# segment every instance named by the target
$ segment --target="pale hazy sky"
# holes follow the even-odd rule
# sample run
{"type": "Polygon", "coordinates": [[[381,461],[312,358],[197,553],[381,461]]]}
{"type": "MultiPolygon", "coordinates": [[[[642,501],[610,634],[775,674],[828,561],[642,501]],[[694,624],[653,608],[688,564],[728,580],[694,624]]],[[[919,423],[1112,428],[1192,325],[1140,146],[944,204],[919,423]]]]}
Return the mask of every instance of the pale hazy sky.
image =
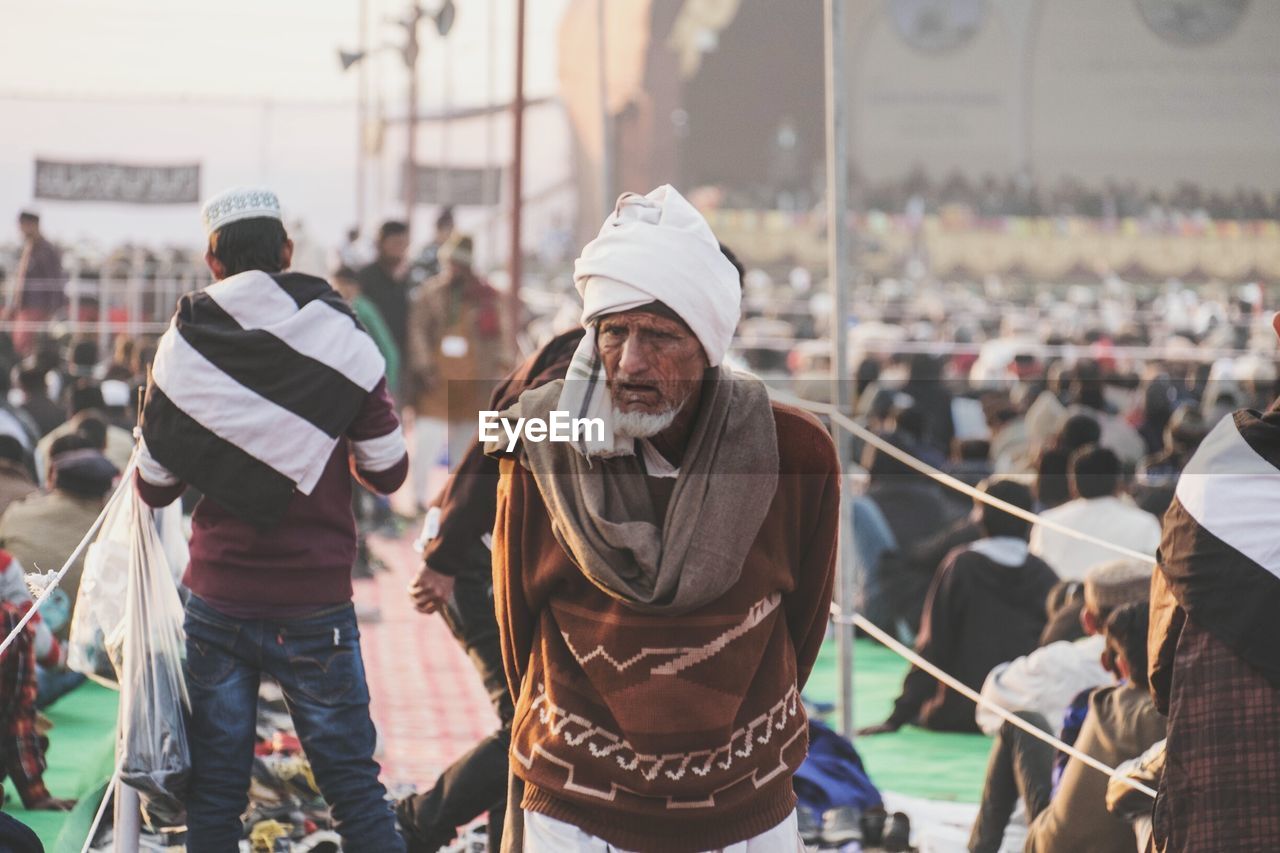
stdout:
{"type": "MultiPolygon", "coordinates": [[[[360,0],[35,0],[13,4],[5,13],[5,25],[0,28],[0,95],[90,94],[102,96],[161,95],[330,100],[354,98],[356,74],[342,74],[335,54],[339,46],[356,47],[360,0]]],[[[457,0],[456,24],[444,46],[428,22],[422,26],[421,88],[424,103],[440,102],[444,54],[453,59],[453,83],[458,101],[481,102],[487,96],[488,47],[491,30],[498,48],[495,69],[498,93],[509,95],[513,73],[514,0],[457,0]]],[[[533,0],[527,3],[527,85],[534,94],[554,89],[556,32],[566,0],[533,0]]],[[[402,40],[402,29],[381,21],[402,16],[409,3],[399,0],[368,0],[370,41],[375,44],[402,40]]],[[[386,52],[376,64],[390,91],[401,91],[404,76],[398,57],[386,52]]],[[[438,4],[425,0],[425,8],[432,12],[438,4]]]]}
{"type": "MultiPolygon", "coordinates": [[[[0,41],[0,223],[30,200],[35,158],[153,163],[202,162],[204,195],[231,184],[262,182],[277,189],[287,210],[305,218],[317,240],[335,242],[353,218],[357,72],[342,73],[336,51],[357,48],[360,0],[0,0],[5,9],[0,41]]],[[[456,25],[443,43],[427,21],[420,28],[419,106],[427,114],[442,109],[447,100],[458,108],[490,101],[507,102],[514,87],[514,0],[456,0],[456,25]]],[[[41,201],[41,209],[51,236],[111,245],[126,240],[153,243],[199,241],[198,218],[192,206],[145,207],[41,201]]],[[[557,33],[567,0],[527,0],[526,91],[531,98],[557,91],[557,33]]],[[[457,129],[452,147],[441,143],[437,129],[424,124],[419,145],[419,162],[480,165],[487,149],[499,165],[510,157],[505,135],[493,150],[476,127],[457,129]]],[[[381,179],[371,176],[366,224],[400,212],[396,199],[403,153],[401,124],[388,129],[381,179]]],[[[407,76],[399,54],[384,50],[367,66],[372,90],[383,97],[389,118],[403,116],[407,76]]],[[[407,0],[367,0],[370,47],[403,41],[403,29],[383,21],[404,16],[407,0]]],[[[568,167],[564,134],[555,126],[525,144],[530,156],[542,145],[556,146],[546,157],[564,160],[542,182],[558,179],[568,167]]],[[[428,199],[418,213],[425,220],[434,214],[428,199]]],[[[15,236],[0,225],[0,245],[15,236]]],[[[437,10],[439,0],[422,0],[427,11],[437,10]]]]}

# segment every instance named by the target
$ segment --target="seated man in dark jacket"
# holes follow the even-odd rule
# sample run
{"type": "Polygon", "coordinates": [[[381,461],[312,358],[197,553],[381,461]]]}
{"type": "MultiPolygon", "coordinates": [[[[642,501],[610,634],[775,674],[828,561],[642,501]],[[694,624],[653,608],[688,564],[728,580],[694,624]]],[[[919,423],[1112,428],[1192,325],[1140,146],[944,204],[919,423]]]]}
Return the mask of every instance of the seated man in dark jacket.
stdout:
{"type": "MultiPolygon", "coordinates": [[[[947,527],[954,518],[954,511],[938,484],[881,450],[867,445],[861,460],[869,475],[867,491],[849,502],[852,515],[862,583],[859,611],[877,625],[909,644],[918,632],[920,614],[929,585],[938,565],[937,560],[925,566],[915,555],[914,546],[947,527]]],[[[895,447],[927,462],[927,447],[906,432],[898,431],[881,436],[895,447]]]]}
{"type": "MultiPolygon", "coordinates": [[[[1030,523],[984,503],[976,507],[984,538],[952,551],[939,568],[928,592],[915,651],[977,691],[993,666],[1033,650],[1046,621],[1044,601],[1058,578],[1045,562],[1027,552],[1030,523]]],[[[891,716],[882,724],[861,730],[863,735],[894,731],[907,723],[948,731],[977,731],[973,703],[917,668],[911,668],[891,716]]],[[[1028,511],[1033,503],[1029,487],[1005,479],[983,485],[984,492],[1028,511]]]]}

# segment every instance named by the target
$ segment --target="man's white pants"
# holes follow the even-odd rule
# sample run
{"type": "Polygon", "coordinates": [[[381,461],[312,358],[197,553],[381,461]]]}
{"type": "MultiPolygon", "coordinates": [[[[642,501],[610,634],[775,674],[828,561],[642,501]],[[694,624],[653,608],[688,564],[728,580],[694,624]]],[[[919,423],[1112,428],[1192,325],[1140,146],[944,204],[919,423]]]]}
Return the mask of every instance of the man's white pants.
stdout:
{"type": "MultiPolygon", "coordinates": [[[[626,853],[620,849],[568,823],[538,813],[524,810],[524,853],[626,853]]],[[[795,811],[776,826],[750,839],[708,853],[802,853],[805,849],[799,834],[797,816],[795,811]]]]}

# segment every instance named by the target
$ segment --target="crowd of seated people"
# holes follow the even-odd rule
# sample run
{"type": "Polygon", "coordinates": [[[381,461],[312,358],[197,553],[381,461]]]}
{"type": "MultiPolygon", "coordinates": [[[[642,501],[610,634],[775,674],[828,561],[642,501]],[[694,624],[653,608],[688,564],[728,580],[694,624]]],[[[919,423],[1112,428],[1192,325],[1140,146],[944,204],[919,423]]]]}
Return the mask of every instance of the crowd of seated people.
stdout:
{"type": "MultiPolygon", "coordinates": [[[[849,504],[861,577],[861,611],[900,638],[914,642],[916,652],[998,706],[1111,766],[1137,757],[1164,736],[1164,722],[1147,694],[1145,640],[1152,562],[1161,538],[1160,514],[1169,504],[1180,471],[1212,425],[1214,385],[1179,382],[1157,372],[1119,396],[1109,390],[1117,376],[1095,361],[1059,366],[1023,382],[981,389],[934,372],[926,394],[908,392],[910,361],[898,381],[886,386],[883,372],[864,387],[864,394],[881,396],[863,408],[863,419],[894,447],[1041,519],[1034,524],[980,501],[965,515],[956,511],[953,490],[870,443],[860,457],[866,476],[849,504]],[[953,401],[976,400],[985,416],[987,433],[979,437],[923,427],[915,396],[924,396],[933,414],[962,411],[953,401]],[[1134,552],[1132,556],[1069,534],[1074,530],[1134,552]]],[[[1011,817],[1027,819],[1028,849],[1134,850],[1132,825],[1106,811],[1106,776],[1065,756],[913,666],[887,720],[860,732],[870,736],[912,725],[945,731],[979,731],[995,737],[981,809],[970,843],[972,850],[998,850],[1011,817]]],[[[1238,385],[1229,390],[1243,398],[1264,398],[1269,390],[1238,385]]]]}
{"type": "MultiPolygon", "coordinates": [[[[1032,217],[1082,217],[1105,220],[1129,218],[1161,223],[1179,220],[1280,220],[1280,196],[1241,186],[1229,192],[1208,189],[1187,181],[1167,191],[1144,187],[1134,180],[1087,182],[1066,177],[1052,183],[1039,182],[1025,173],[971,177],[958,172],[942,175],[918,167],[903,177],[872,181],[854,172],[849,176],[849,203],[855,210],[897,214],[950,212],[985,219],[1015,216],[1032,217]]],[[[754,187],[723,191],[725,206],[802,210],[822,203],[812,188],[800,185],[784,187],[762,183],[754,187]]]]}
{"type": "MultiPolygon", "coordinates": [[[[122,336],[108,359],[100,358],[96,342],[40,339],[29,356],[0,359],[0,527],[0,628],[7,635],[33,604],[27,573],[44,574],[60,570],[98,517],[133,449],[132,429],[138,397],[154,347],[122,336]]],[[[41,712],[81,686],[86,677],[67,668],[68,639],[84,562],[82,555],[0,661],[0,772],[9,776],[27,809],[67,810],[75,803],[52,796],[43,783],[46,751],[57,742],[56,731],[47,735],[41,712]]],[[[12,347],[0,347],[12,356],[12,347]]]]}

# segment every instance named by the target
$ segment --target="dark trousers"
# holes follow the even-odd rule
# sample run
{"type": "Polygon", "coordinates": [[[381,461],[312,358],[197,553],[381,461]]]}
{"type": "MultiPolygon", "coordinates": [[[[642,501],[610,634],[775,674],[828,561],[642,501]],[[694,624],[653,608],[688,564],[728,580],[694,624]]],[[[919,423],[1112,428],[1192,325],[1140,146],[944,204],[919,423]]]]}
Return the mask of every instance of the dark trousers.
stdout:
{"type": "Polygon", "coordinates": [[[259,683],[264,672],[277,680],[320,789],[330,809],[345,850],[351,853],[401,853],[405,850],[374,761],[375,731],[369,713],[369,698],[353,605],[347,604],[294,620],[245,620],[226,617],[192,595],[186,609],[187,657],[185,672],[192,705],[187,726],[193,767],[187,798],[189,853],[235,853],[242,835],[241,815],[247,806],[256,735],[259,683]]]}
{"type": "Polygon", "coordinates": [[[515,711],[503,668],[493,601],[491,576],[486,572],[468,568],[457,576],[453,596],[442,614],[458,642],[463,646],[480,675],[500,720],[500,727],[444,771],[430,790],[401,800],[395,811],[406,834],[410,853],[432,853],[455,837],[458,827],[465,825],[484,812],[489,812],[489,850],[501,850],[502,819],[506,806],[510,730],[515,711]]]}
{"type": "Polygon", "coordinates": [[[37,681],[38,689],[36,706],[38,710],[44,710],[72,691],[79,687],[87,681],[87,677],[77,671],[53,669],[37,666],[37,681]]]}
{"type": "MultiPolygon", "coordinates": [[[[1019,799],[1024,803],[1029,824],[1048,806],[1052,791],[1052,772],[1054,748],[1006,721],[1001,727],[992,748],[978,816],[970,836],[969,849],[972,853],[998,853],[1006,827],[1019,799]]],[[[1033,712],[1016,712],[1017,716],[1047,732],[1049,727],[1043,715],[1033,712]]]]}

